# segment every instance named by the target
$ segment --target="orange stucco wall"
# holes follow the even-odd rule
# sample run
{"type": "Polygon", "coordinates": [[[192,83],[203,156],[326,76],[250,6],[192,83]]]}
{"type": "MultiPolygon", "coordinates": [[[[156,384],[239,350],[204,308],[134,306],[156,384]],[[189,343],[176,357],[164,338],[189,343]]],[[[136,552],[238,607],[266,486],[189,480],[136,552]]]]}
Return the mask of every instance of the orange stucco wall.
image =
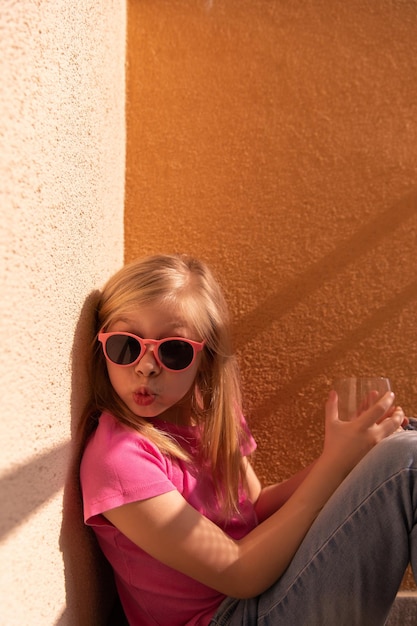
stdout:
{"type": "Polygon", "coordinates": [[[310,460],[319,452],[323,431],[323,405],[333,378],[370,372],[390,376],[400,402],[409,414],[417,413],[417,37],[417,1],[307,0],[295,3],[270,0],[130,0],[129,7],[128,43],[127,174],[125,221],[125,260],[160,251],[193,253],[208,261],[221,279],[233,314],[235,343],[241,365],[248,417],[259,444],[255,465],[264,482],[281,479],[310,460]]]}

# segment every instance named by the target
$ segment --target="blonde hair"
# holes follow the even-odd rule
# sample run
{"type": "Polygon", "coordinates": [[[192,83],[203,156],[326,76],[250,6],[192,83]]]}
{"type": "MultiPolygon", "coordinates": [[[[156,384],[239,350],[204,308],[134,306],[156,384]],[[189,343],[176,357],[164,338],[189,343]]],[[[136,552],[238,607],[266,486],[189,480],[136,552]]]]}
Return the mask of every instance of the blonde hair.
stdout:
{"type": "Polygon", "coordinates": [[[247,434],[242,427],[240,386],[236,360],[231,351],[228,309],[220,287],[207,266],[197,259],[182,255],[157,255],[138,260],[125,266],[110,279],[103,289],[98,303],[95,333],[90,359],[91,397],[80,424],[80,431],[84,442],[97,425],[97,415],[105,410],[110,411],[118,420],[140,432],[159,447],[162,452],[173,457],[190,460],[178,443],[147,421],[133,414],[115,393],[109,379],[104,355],[97,338],[98,330],[105,329],[128,312],[146,305],[171,306],[205,343],[192,394],[193,417],[201,428],[201,461],[207,463],[211,470],[216,490],[227,516],[237,509],[239,487],[243,478],[241,446],[247,434]]]}

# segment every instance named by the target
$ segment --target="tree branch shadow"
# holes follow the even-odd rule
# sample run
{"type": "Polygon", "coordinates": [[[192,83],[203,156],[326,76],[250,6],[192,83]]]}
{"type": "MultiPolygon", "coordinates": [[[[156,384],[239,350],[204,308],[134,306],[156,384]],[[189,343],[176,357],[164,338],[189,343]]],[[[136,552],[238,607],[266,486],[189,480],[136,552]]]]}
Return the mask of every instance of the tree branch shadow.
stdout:
{"type": "Polygon", "coordinates": [[[357,232],[321,258],[293,280],[289,281],[282,289],[270,295],[246,315],[238,319],[233,326],[233,332],[236,348],[241,347],[248,336],[253,336],[262,332],[274,321],[279,319],[314,292],[322,286],[324,280],[330,280],[334,278],[353,262],[357,262],[384,239],[391,237],[393,231],[402,223],[416,216],[417,210],[417,194],[414,190],[409,193],[397,204],[386,209],[360,228],[357,232]]]}
{"type": "Polygon", "coordinates": [[[271,395],[267,396],[263,402],[255,407],[256,412],[260,414],[269,414],[281,401],[295,396],[301,388],[307,386],[311,380],[327,371],[331,370],[333,364],[353,346],[359,346],[381,327],[393,318],[408,305],[417,300],[417,278],[387,301],[372,314],[348,334],[345,335],[329,349],[319,355],[315,354],[313,362],[298,371],[297,375],[292,377],[288,383],[277,387],[271,395]]]}

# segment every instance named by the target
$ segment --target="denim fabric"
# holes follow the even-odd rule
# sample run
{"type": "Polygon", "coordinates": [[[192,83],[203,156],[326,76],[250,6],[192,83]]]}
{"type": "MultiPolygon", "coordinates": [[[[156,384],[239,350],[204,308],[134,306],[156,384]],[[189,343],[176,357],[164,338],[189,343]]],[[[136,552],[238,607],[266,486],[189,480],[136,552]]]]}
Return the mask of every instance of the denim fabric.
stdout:
{"type": "Polygon", "coordinates": [[[210,625],[253,626],[380,626],[384,624],[401,582],[406,566],[410,561],[417,576],[417,432],[408,431],[388,438],[375,447],[353,470],[328,502],[310,529],[286,571],[271,588],[256,598],[245,600],[224,600],[210,625]]]}

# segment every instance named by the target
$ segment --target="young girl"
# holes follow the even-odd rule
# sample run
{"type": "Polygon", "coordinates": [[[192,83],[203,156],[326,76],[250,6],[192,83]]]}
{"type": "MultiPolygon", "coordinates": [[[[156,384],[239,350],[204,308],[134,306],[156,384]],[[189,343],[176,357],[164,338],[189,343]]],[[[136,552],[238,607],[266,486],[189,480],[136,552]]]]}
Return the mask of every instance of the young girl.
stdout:
{"type": "Polygon", "coordinates": [[[326,405],[325,439],[322,454],[314,464],[285,482],[262,489],[248,458],[256,447],[242,415],[236,362],[230,347],[227,309],[220,289],[206,265],[192,258],[177,256],[156,256],[134,262],[120,270],[104,287],[97,309],[97,325],[91,360],[91,398],[80,427],[86,443],[81,464],[81,480],[86,524],[92,526],[102,550],[113,567],[118,593],[131,626],[252,625],[319,626],[384,624],[410,558],[417,572],[417,436],[412,432],[397,433],[405,419],[391,392],[351,422],[338,421],[336,393],[331,392],[326,405]]]}

